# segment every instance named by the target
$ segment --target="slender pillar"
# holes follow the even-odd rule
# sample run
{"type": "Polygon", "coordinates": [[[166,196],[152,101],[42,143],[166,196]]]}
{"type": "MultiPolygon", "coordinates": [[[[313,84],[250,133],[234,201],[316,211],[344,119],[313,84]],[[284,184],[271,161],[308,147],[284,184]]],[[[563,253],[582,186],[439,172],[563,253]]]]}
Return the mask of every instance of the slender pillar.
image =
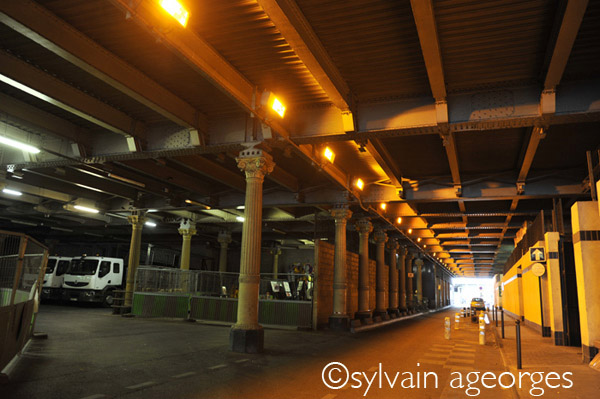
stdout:
{"type": "Polygon", "coordinates": [[[419,258],[414,261],[417,271],[416,275],[417,283],[417,297],[418,305],[421,306],[422,304],[423,297],[422,288],[422,272],[423,260],[419,258]]]}
{"type": "Polygon", "coordinates": [[[180,270],[189,270],[190,266],[190,262],[191,242],[192,236],[196,234],[195,223],[190,221],[189,219],[185,219],[181,221],[178,231],[182,237],[182,245],[180,265],[180,270]]]}
{"type": "Polygon", "coordinates": [[[239,167],[246,174],[246,189],[244,218],[242,234],[237,321],[230,331],[230,349],[235,352],[250,353],[258,353],[263,351],[264,343],[264,332],[258,321],[258,302],[260,278],[260,267],[262,220],[262,188],[265,175],[271,172],[275,166],[271,156],[259,149],[251,148],[240,152],[240,156],[236,159],[239,167]]]}
{"type": "Polygon", "coordinates": [[[132,227],[132,231],[128,261],[128,266],[126,284],[126,288],[124,306],[130,308],[132,305],[134,285],[135,285],[135,276],[139,262],[141,246],[141,236],[143,227],[146,220],[144,211],[134,211],[133,215],[128,216],[128,220],[132,227]]]}
{"type": "Polygon", "coordinates": [[[399,284],[397,262],[397,253],[399,245],[396,239],[392,239],[388,244],[388,247],[390,251],[389,274],[388,284],[389,286],[389,305],[388,310],[389,314],[393,317],[397,317],[399,314],[399,290],[398,288],[399,284]]]}
{"type": "Polygon", "coordinates": [[[411,312],[415,309],[414,297],[414,287],[413,280],[414,276],[413,265],[414,254],[409,252],[406,258],[407,272],[407,297],[408,307],[411,312]]]}
{"type": "Polygon", "coordinates": [[[385,244],[388,239],[387,235],[383,230],[377,229],[374,234],[374,241],[375,241],[377,250],[376,255],[376,308],[373,315],[379,316],[384,320],[389,319],[389,316],[387,312],[387,305],[385,301],[386,286],[385,285],[385,244]]]}
{"type": "Polygon", "coordinates": [[[358,312],[356,313],[356,317],[366,323],[372,323],[371,311],[369,308],[369,268],[368,245],[369,234],[373,229],[372,225],[368,218],[362,218],[356,224],[356,228],[359,233],[359,281],[358,304],[358,312]]]}
{"type": "Polygon", "coordinates": [[[401,247],[399,250],[398,267],[399,265],[399,309],[401,313],[406,313],[407,309],[406,281],[406,259],[408,252],[407,247],[401,247]]]}
{"type": "Polygon", "coordinates": [[[348,329],[349,325],[349,316],[347,312],[347,289],[346,234],[347,220],[352,216],[352,212],[345,206],[343,207],[337,207],[330,211],[335,220],[335,241],[334,264],[333,295],[333,312],[329,319],[329,325],[331,329],[338,330],[348,329]]]}
{"type": "Polygon", "coordinates": [[[232,232],[225,230],[219,232],[217,239],[220,245],[219,264],[219,272],[222,273],[227,272],[227,263],[228,245],[232,242],[231,233],[232,232]]]}
{"type": "Polygon", "coordinates": [[[270,252],[273,256],[273,278],[276,279],[278,278],[278,268],[279,256],[280,256],[282,252],[280,247],[274,247],[270,252]]]}

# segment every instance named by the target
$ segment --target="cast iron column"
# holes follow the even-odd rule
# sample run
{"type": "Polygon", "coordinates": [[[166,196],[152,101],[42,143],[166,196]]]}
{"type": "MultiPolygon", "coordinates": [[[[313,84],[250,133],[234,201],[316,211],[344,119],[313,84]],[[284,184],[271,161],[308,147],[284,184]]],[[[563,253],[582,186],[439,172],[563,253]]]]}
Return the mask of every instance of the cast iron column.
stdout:
{"type": "Polygon", "coordinates": [[[195,223],[191,222],[187,219],[186,219],[181,222],[180,227],[178,231],[182,237],[182,245],[180,265],[180,270],[189,270],[190,264],[191,240],[193,235],[197,234],[196,233],[195,223]]]}
{"type": "Polygon", "coordinates": [[[335,208],[330,211],[335,220],[335,241],[334,264],[333,295],[333,313],[329,318],[329,324],[330,328],[335,330],[346,329],[349,327],[349,316],[347,312],[347,288],[346,239],[346,232],[347,220],[352,216],[352,212],[345,206],[335,208]]]}
{"type": "Polygon", "coordinates": [[[379,316],[384,320],[389,319],[389,316],[387,312],[385,300],[385,293],[386,289],[385,284],[385,275],[384,271],[385,261],[385,243],[387,242],[388,238],[385,232],[381,229],[377,229],[374,234],[374,240],[377,247],[376,260],[376,307],[374,315],[379,316]]]}
{"type": "Polygon", "coordinates": [[[408,252],[407,247],[401,247],[399,250],[399,256],[398,260],[399,270],[399,309],[401,313],[406,313],[407,309],[406,279],[406,259],[408,252]]]}
{"type": "Polygon", "coordinates": [[[128,220],[132,227],[132,231],[129,254],[125,297],[124,306],[131,308],[132,305],[133,293],[135,282],[135,275],[139,264],[141,241],[141,236],[143,227],[146,220],[144,211],[134,211],[134,214],[128,216],[128,220]]]}
{"type": "Polygon", "coordinates": [[[372,322],[371,312],[369,308],[369,267],[368,246],[369,234],[373,229],[372,225],[368,218],[362,218],[356,224],[356,228],[359,233],[359,281],[358,304],[358,312],[356,313],[356,317],[366,323],[372,322]]]}
{"type": "Polygon", "coordinates": [[[264,332],[258,321],[258,302],[260,278],[260,267],[262,220],[262,188],[265,175],[271,172],[275,166],[271,156],[259,149],[252,148],[240,152],[240,156],[236,159],[239,167],[246,174],[246,189],[244,218],[242,234],[237,321],[230,331],[230,349],[236,352],[255,353],[262,352],[264,344],[264,332]]]}
{"type": "Polygon", "coordinates": [[[232,242],[231,236],[231,232],[223,230],[219,232],[218,237],[218,241],[220,245],[219,266],[219,273],[223,273],[227,271],[227,257],[228,245],[232,242]]]}
{"type": "Polygon", "coordinates": [[[388,310],[389,314],[396,318],[399,314],[399,292],[398,287],[399,283],[398,279],[397,258],[397,253],[399,245],[396,239],[391,239],[387,246],[390,250],[389,275],[389,306],[388,310]]]}

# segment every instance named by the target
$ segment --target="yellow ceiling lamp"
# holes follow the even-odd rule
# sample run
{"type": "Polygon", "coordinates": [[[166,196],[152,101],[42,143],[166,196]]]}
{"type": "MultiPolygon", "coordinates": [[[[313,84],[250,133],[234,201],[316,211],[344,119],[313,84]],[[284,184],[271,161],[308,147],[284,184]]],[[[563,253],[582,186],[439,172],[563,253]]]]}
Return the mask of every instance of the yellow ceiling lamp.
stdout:
{"type": "Polygon", "coordinates": [[[189,12],[185,9],[181,3],[176,0],[160,0],[160,4],[162,8],[174,18],[185,28],[187,24],[189,17],[189,12]]]}

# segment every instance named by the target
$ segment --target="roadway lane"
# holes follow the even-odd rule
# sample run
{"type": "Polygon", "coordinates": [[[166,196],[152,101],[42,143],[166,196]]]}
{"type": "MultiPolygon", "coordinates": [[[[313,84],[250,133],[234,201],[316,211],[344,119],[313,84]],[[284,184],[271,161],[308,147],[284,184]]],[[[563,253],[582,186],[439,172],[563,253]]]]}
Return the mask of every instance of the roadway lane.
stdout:
{"type": "MultiPolygon", "coordinates": [[[[492,336],[484,346],[477,345],[477,326],[468,322],[460,331],[452,330],[451,341],[444,340],[443,329],[444,316],[454,315],[451,311],[433,313],[376,330],[355,334],[336,334],[328,332],[306,332],[279,330],[265,330],[266,353],[259,355],[234,354],[227,350],[229,328],[168,320],[128,319],[110,315],[105,309],[55,306],[43,306],[39,317],[37,330],[49,332],[49,340],[34,341],[15,371],[14,380],[0,389],[7,393],[7,398],[32,398],[91,399],[112,398],[283,398],[340,399],[366,397],[442,398],[465,397],[465,388],[449,388],[451,373],[460,372],[464,377],[471,370],[492,371],[498,374],[505,371],[499,351],[492,336]],[[328,388],[322,381],[322,369],[331,362],[343,363],[350,372],[367,373],[349,381],[344,389],[336,390],[328,388]],[[436,373],[437,387],[433,373],[427,377],[428,387],[424,387],[423,377],[425,372],[436,373]],[[379,388],[379,363],[384,374],[379,388]],[[408,387],[408,375],[413,376],[413,388],[408,387]]],[[[478,397],[510,398],[511,390],[484,389],[478,397]]],[[[344,375],[333,370],[331,376],[337,380],[344,375]]]]}

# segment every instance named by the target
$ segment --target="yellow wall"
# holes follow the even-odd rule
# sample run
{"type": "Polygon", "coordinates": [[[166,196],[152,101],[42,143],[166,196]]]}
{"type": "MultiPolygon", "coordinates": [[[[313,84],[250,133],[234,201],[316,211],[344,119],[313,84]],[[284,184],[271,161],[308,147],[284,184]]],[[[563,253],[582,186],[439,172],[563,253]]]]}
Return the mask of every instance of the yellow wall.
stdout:
{"type": "MultiPolygon", "coordinates": [[[[538,277],[534,276],[531,270],[531,265],[536,262],[531,262],[528,250],[523,257],[503,276],[502,280],[504,292],[503,293],[503,301],[504,309],[518,316],[524,316],[525,320],[541,326],[540,298],[538,277]],[[516,277],[520,271],[522,278],[516,277]]],[[[549,298],[543,297],[544,307],[549,307],[549,298]]],[[[545,247],[544,241],[539,241],[533,246],[538,247],[545,247]]],[[[544,320],[544,325],[549,326],[549,320],[544,320]]],[[[548,284],[544,280],[542,284],[548,284]]]]}

